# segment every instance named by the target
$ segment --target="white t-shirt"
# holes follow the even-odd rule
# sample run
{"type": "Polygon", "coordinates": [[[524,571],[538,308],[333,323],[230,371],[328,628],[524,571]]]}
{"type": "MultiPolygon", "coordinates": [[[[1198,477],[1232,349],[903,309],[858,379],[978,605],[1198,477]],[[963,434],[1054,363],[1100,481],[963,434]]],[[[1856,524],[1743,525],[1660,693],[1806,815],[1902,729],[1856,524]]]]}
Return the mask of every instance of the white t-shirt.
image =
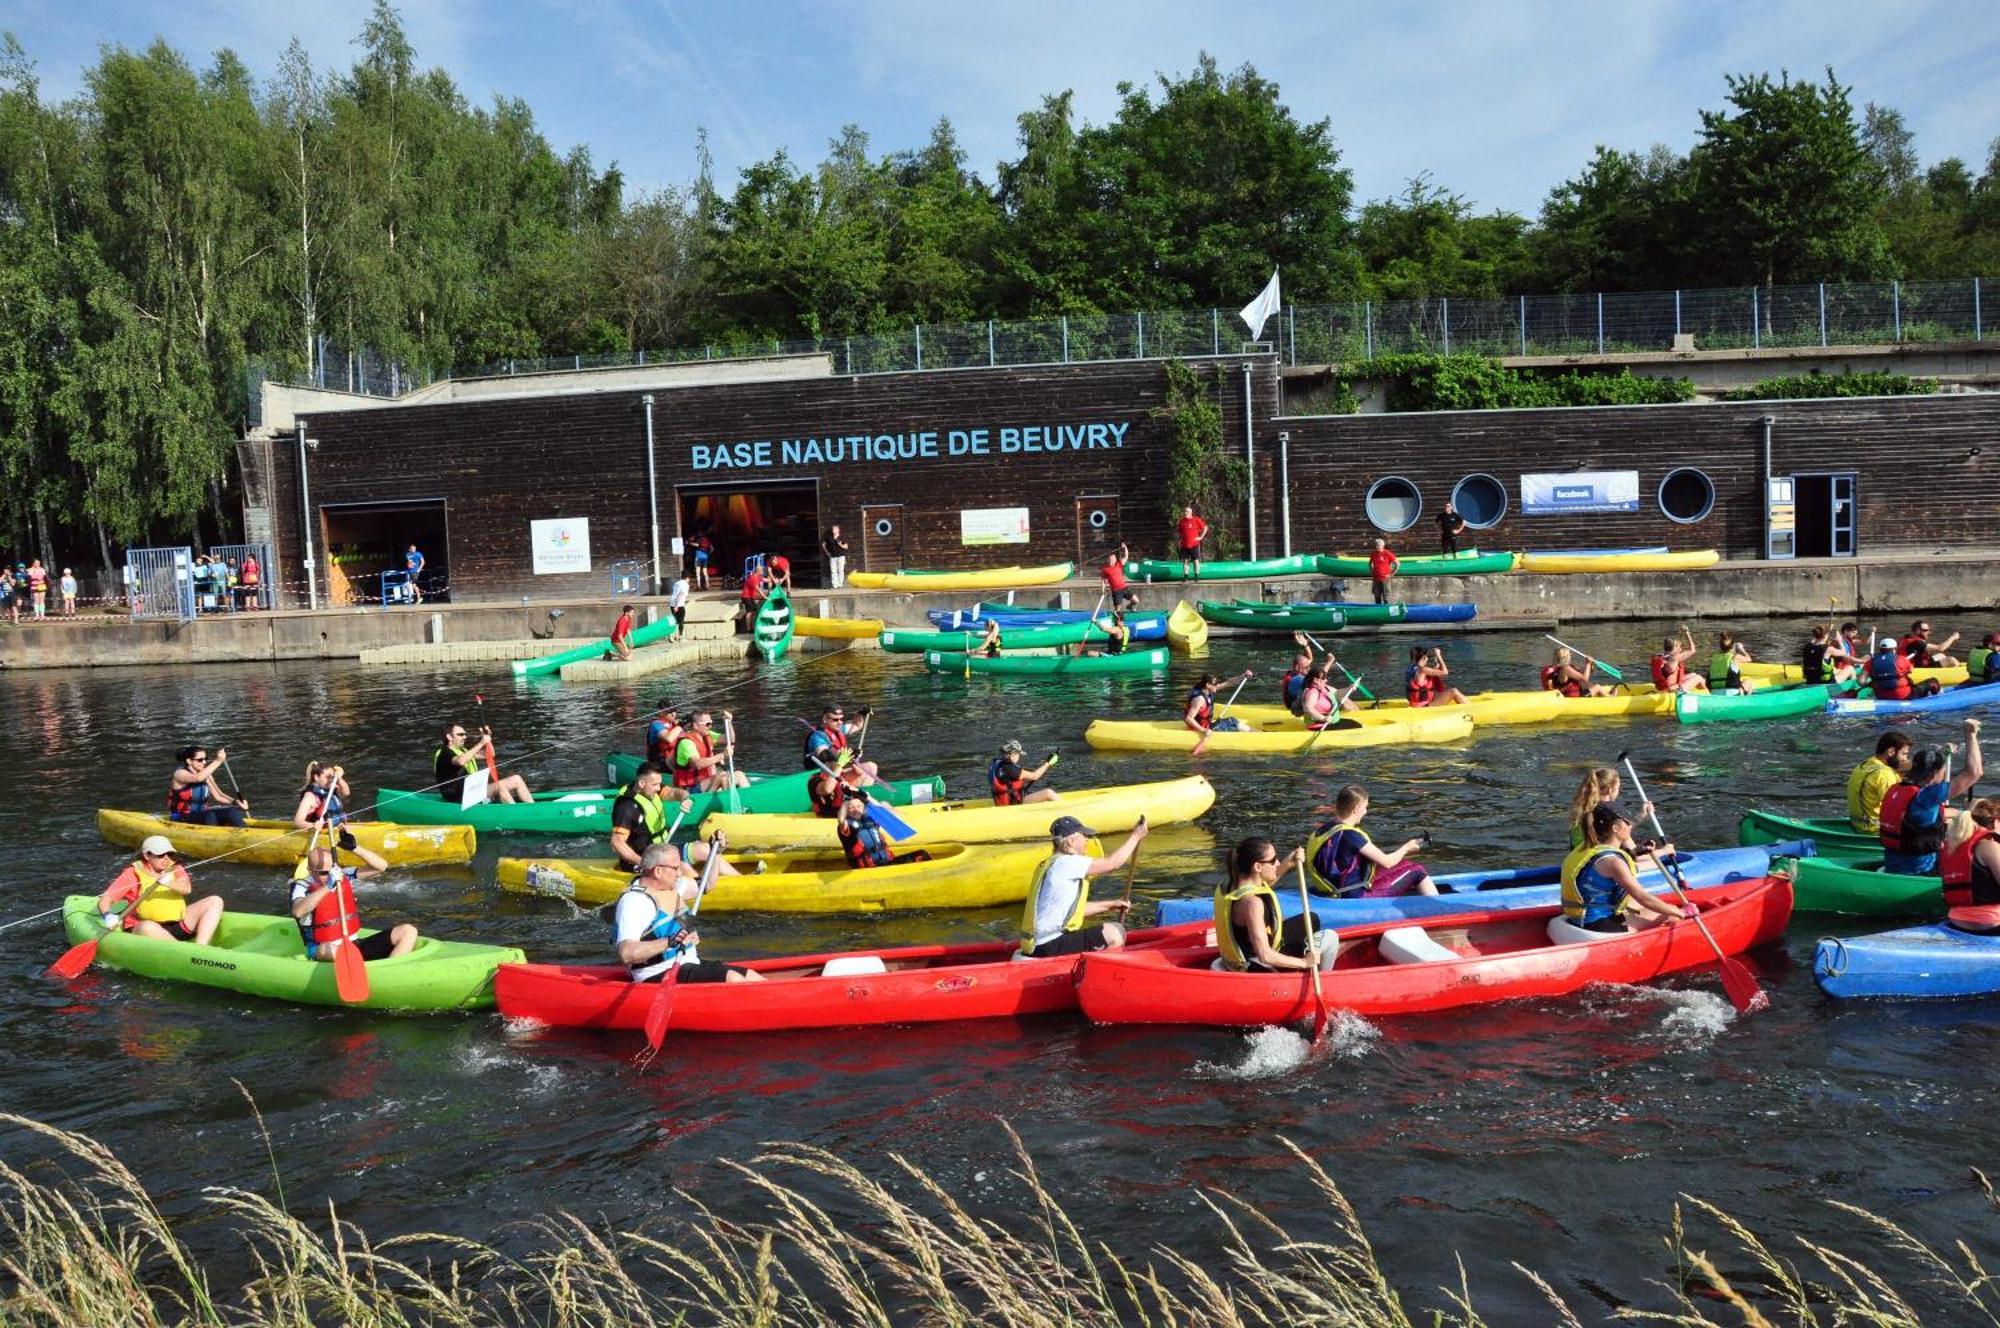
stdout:
{"type": "Polygon", "coordinates": [[[1075,907],[1080,892],[1088,892],[1088,870],[1092,857],[1082,854],[1057,854],[1052,858],[1037,899],[1034,922],[1035,944],[1041,946],[1063,935],[1065,924],[1075,907]]]}
{"type": "Polygon", "coordinates": [[[670,608],[681,608],[686,606],[689,593],[689,581],[684,577],[678,577],[673,582],[670,589],[670,608]]]}
{"type": "MultiPolygon", "coordinates": [[[[659,911],[651,895],[642,889],[628,889],[621,893],[615,905],[614,920],[614,948],[627,941],[650,939],[649,935],[659,911]]],[[[656,960],[632,970],[633,981],[645,981],[662,974],[677,963],[699,961],[695,946],[690,946],[678,952],[669,951],[656,960]]]]}

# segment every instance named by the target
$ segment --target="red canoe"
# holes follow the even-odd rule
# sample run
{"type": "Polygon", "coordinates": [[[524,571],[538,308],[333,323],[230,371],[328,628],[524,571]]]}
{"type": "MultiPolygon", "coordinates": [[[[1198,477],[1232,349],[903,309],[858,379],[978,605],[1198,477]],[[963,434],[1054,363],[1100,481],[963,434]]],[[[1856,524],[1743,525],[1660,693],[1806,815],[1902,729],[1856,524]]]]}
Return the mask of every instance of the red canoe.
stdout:
{"type": "MultiPolygon", "coordinates": [[[[764,973],[770,980],[758,983],[676,985],[672,998],[671,1031],[733,1033],[943,1021],[1075,1011],[1075,956],[1037,960],[1013,960],[1018,947],[1008,942],[952,946],[929,946],[753,960],[740,965],[764,973]],[[838,975],[823,974],[832,963],[838,975]]],[[[659,990],[657,985],[631,983],[623,967],[502,964],[495,973],[495,996],[500,1014],[553,1026],[640,1030],[659,990]]],[[[1208,925],[1194,923],[1132,933],[1132,946],[1201,945],[1208,925]]]]}
{"type": "MultiPolygon", "coordinates": [[[[1341,949],[1336,968],[1322,976],[1327,1007],[1367,1015],[1416,1013],[1509,999],[1567,994],[1591,984],[1631,984],[1715,963],[1715,954],[1691,920],[1568,945],[1551,942],[1546,926],[1561,909],[1549,908],[1479,913],[1340,929],[1341,949]]],[[[1084,1014],[1097,1023],[1166,1023],[1250,1027],[1311,1020],[1317,1007],[1309,974],[1295,972],[1246,974],[1214,970],[1214,949],[1181,948],[1170,951],[1086,955],[1077,970],[1078,998],[1084,1014]]],[[[1792,915],[1793,895],[1789,878],[1767,877],[1689,891],[1721,950],[1732,955],[1780,937],[1792,915]]]]}

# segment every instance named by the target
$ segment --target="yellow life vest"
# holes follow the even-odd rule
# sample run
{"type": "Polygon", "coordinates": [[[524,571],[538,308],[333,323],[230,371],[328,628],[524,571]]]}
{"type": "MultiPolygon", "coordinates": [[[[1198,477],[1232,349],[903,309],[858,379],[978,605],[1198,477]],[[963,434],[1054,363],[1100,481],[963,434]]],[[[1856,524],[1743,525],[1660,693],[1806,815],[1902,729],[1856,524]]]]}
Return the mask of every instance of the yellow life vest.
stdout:
{"type": "Polygon", "coordinates": [[[1254,956],[1244,952],[1237,938],[1232,916],[1234,902],[1254,896],[1263,897],[1265,923],[1269,944],[1275,949],[1282,938],[1282,918],[1275,889],[1257,880],[1231,889],[1226,884],[1217,886],[1213,897],[1214,923],[1219,953],[1226,967],[1234,971],[1248,971],[1254,956]]]}
{"type": "Polygon", "coordinates": [[[1586,924],[1625,910],[1630,901],[1624,891],[1611,883],[1596,867],[1597,860],[1607,856],[1620,857],[1636,876],[1636,862],[1630,853],[1618,846],[1585,844],[1572,849],[1561,866],[1562,901],[1565,918],[1573,923],[1586,924]]]}
{"type": "Polygon", "coordinates": [[[133,864],[141,892],[135,904],[135,914],[140,919],[160,924],[178,923],[185,917],[186,901],[181,894],[162,884],[172,878],[177,867],[164,876],[156,876],[149,872],[141,861],[133,864]],[[161,885],[160,889],[152,889],[156,885],[161,885]]]}
{"type": "MultiPolygon", "coordinates": [[[[1039,897],[1056,856],[1052,855],[1038,866],[1026,899],[1020,930],[1020,954],[1031,957],[1036,944],[1036,921],[1039,897]]],[[[1062,931],[1067,933],[1079,930],[1085,918],[1089,892],[1087,878],[1077,890],[1074,904],[1063,924],[1062,931]]]]}
{"type": "Polygon", "coordinates": [[[1320,861],[1322,850],[1329,840],[1346,831],[1353,831],[1361,836],[1364,846],[1373,846],[1372,837],[1355,823],[1340,822],[1322,826],[1308,839],[1305,852],[1311,886],[1314,893],[1336,896],[1365,889],[1375,875],[1377,864],[1358,853],[1356,858],[1360,871],[1358,878],[1343,885],[1329,879],[1322,873],[1320,861]]]}

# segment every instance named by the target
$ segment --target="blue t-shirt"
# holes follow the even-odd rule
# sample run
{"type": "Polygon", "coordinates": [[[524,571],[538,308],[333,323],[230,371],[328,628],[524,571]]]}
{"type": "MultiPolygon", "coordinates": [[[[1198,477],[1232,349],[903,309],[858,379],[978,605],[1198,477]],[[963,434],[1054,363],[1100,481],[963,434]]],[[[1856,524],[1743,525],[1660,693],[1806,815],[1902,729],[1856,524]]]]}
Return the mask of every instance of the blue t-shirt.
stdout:
{"type": "MultiPolygon", "coordinates": [[[[1913,798],[1905,813],[1905,823],[1918,827],[1929,828],[1939,825],[1949,789],[1949,780],[1925,785],[1913,798]]],[[[1937,853],[1914,855],[1884,850],[1884,871],[1897,874],[1934,875],[1939,870],[1937,853]]]]}
{"type": "Polygon", "coordinates": [[[414,575],[422,569],[425,560],[421,552],[414,550],[410,550],[405,554],[407,574],[414,575]]]}

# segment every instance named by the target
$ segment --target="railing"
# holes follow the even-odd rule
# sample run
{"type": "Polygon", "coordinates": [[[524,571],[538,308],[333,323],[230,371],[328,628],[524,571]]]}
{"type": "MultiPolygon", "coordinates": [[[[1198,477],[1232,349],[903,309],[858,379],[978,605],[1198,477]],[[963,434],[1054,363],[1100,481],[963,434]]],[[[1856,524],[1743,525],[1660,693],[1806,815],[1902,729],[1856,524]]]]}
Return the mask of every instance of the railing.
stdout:
{"type": "Polygon", "coordinates": [[[131,616],[136,620],[192,621],[196,614],[192,548],[172,547],[127,549],[124,579],[131,616]]]}

